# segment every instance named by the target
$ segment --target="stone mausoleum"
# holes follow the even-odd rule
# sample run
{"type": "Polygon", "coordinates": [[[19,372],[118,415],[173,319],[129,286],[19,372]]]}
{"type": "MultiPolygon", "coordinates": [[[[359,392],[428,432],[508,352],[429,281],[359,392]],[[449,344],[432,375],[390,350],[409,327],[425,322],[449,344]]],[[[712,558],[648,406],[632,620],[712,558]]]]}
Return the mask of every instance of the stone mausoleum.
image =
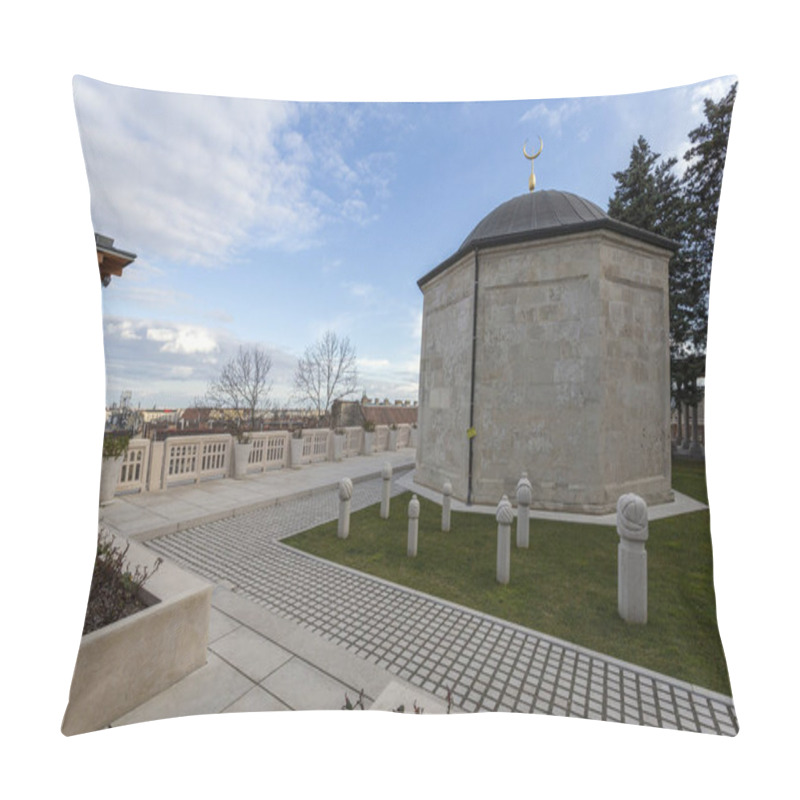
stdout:
{"type": "Polygon", "coordinates": [[[513,500],[523,470],[533,485],[533,508],[600,514],[614,512],[619,496],[633,491],[651,505],[671,501],[669,319],[668,262],[676,246],[671,241],[615,220],[594,203],[567,192],[549,190],[527,193],[498,206],[475,227],[456,252],[417,282],[424,295],[420,374],[419,432],[415,481],[440,492],[448,479],[455,497],[468,503],[496,505],[504,493],[513,500]]]}

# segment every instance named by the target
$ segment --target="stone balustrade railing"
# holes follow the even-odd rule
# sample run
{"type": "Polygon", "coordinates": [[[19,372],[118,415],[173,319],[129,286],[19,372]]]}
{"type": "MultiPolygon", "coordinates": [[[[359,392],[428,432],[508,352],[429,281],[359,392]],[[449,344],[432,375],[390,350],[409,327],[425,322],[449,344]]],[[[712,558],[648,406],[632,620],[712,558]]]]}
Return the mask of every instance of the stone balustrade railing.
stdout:
{"type": "Polygon", "coordinates": [[[327,430],[312,430],[303,431],[303,437],[302,463],[310,463],[328,460],[329,454],[329,441],[332,437],[331,431],[327,430]]]}
{"type": "MultiPolygon", "coordinates": [[[[234,452],[234,439],[230,434],[210,433],[191,436],[172,436],[161,442],[132,438],[121,465],[116,494],[162,491],[174,486],[233,476],[234,452]]],[[[364,453],[365,437],[362,427],[347,427],[338,435],[330,429],[308,429],[302,431],[302,449],[299,464],[292,463],[291,434],[287,431],[254,432],[249,435],[252,445],[247,464],[247,474],[251,474],[356,456],[364,453]]],[[[370,453],[415,446],[416,429],[409,425],[399,425],[391,432],[387,426],[376,426],[370,453]]]]}
{"type": "Polygon", "coordinates": [[[343,457],[351,457],[360,454],[363,448],[363,428],[359,427],[349,427],[344,429],[343,457]]]}
{"type": "Polygon", "coordinates": [[[117,491],[145,491],[151,441],[146,439],[135,439],[131,441],[122,463],[119,480],[117,486],[117,491]]]}
{"type": "Polygon", "coordinates": [[[286,432],[253,433],[250,438],[253,443],[253,448],[248,461],[248,471],[252,470],[261,472],[276,469],[280,469],[287,466],[289,457],[289,442],[290,434],[286,432]]]}

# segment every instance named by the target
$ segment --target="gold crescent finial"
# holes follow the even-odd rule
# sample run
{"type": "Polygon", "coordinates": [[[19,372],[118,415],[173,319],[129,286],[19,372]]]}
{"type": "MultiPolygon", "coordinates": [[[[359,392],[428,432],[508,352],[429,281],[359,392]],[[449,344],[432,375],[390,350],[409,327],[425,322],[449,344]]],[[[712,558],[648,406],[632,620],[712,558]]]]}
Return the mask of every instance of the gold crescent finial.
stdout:
{"type": "Polygon", "coordinates": [[[525,157],[531,161],[531,173],[529,179],[529,191],[534,191],[536,182],[534,172],[534,166],[533,162],[541,153],[543,149],[543,143],[541,137],[539,137],[540,145],[539,149],[535,154],[531,155],[528,154],[526,149],[527,141],[523,144],[523,153],[525,157]]]}

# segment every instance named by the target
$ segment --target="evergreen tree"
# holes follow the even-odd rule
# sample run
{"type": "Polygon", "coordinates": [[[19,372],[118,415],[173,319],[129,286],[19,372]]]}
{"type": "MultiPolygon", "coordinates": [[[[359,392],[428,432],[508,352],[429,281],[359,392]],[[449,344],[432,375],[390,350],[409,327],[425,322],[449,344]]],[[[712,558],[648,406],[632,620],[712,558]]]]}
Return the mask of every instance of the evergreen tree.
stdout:
{"type": "Polygon", "coordinates": [[[702,400],[705,369],[710,278],[721,188],[733,107],[738,84],[733,84],[725,97],[717,103],[709,99],[704,100],[705,121],[688,134],[692,146],[683,157],[689,164],[682,182],[685,210],[680,252],[681,266],[671,281],[671,305],[676,307],[675,319],[682,322],[673,335],[671,358],[673,385],[676,398],[694,407],[702,400]]]}
{"type": "MultiPolygon", "coordinates": [[[[674,171],[677,159],[673,158],[662,161],[660,154],[653,152],[644,136],[640,136],[631,151],[630,161],[626,170],[612,173],[617,183],[614,195],[609,201],[608,212],[611,217],[680,243],[683,238],[686,212],[681,184],[674,171]]],[[[675,287],[684,284],[685,265],[682,253],[679,249],[670,259],[670,346],[673,381],[673,393],[676,400],[682,400],[680,388],[685,382],[681,380],[675,383],[677,355],[682,351],[684,341],[692,327],[685,303],[680,302],[680,294],[674,291],[675,287]]]]}
{"type": "Polygon", "coordinates": [[[608,213],[612,217],[679,242],[680,247],[670,260],[670,345],[672,389],[676,401],[696,406],[702,397],[702,381],[704,377],[710,276],[722,178],[737,84],[733,84],[725,98],[716,103],[707,98],[704,102],[705,121],[688,134],[692,146],[683,157],[689,164],[682,181],[674,173],[676,158],[660,161],[660,155],[652,152],[646,140],[641,135],[632,149],[628,169],[612,174],[618,184],[609,202],[608,213]]]}
{"type": "Polygon", "coordinates": [[[609,200],[608,213],[611,217],[649,231],[671,238],[677,233],[680,219],[680,192],[678,182],[673,172],[677,159],[670,159],[659,163],[660,154],[652,152],[644,136],[640,136],[631,151],[630,163],[627,169],[612,174],[617,183],[614,196],[609,200]]]}
{"type": "Polygon", "coordinates": [[[695,307],[690,338],[692,351],[704,360],[706,347],[709,286],[720,195],[733,107],[738,84],[733,84],[725,97],[716,104],[708,98],[703,102],[706,121],[688,134],[692,146],[683,157],[689,164],[684,177],[683,188],[687,211],[682,249],[686,265],[686,282],[683,288],[682,302],[695,307]]]}

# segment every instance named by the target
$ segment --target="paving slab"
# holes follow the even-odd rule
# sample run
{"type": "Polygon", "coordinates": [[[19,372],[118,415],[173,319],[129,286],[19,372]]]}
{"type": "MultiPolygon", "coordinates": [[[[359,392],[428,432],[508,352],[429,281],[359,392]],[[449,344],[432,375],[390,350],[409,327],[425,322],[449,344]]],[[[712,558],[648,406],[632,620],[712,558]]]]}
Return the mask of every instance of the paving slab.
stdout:
{"type": "Polygon", "coordinates": [[[218,639],[236,629],[241,627],[241,623],[213,607],[210,608],[209,619],[208,644],[212,644],[218,639]]]}
{"type": "Polygon", "coordinates": [[[210,644],[209,649],[256,683],[260,682],[292,658],[292,653],[246,627],[241,626],[210,644]]]}
{"type": "Polygon", "coordinates": [[[254,712],[289,711],[292,709],[260,686],[255,686],[238,700],[226,708],[223,713],[254,712]]]}
{"type": "Polygon", "coordinates": [[[271,642],[279,643],[282,648],[313,664],[324,664],[327,673],[356,693],[362,689],[372,698],[377,697],[390,682],[392,677],[388,672],[371,661],[360,658],[346,649],[315,633],[306,626],[281,616],[269,610],[247,598],[218,587],[212,600],[214,607],[271,642]]]}
{"type": "Polygon", "coordinates": [[[298,658],[292,658],[259,684],[263,688],[280,699],[293,710],[342,710],[347,696],[353,701],[358,697],[358,692],[336,680],[325,672],[298,658]]]}
{"type": "Polygon", "coordinates": [[[249,691],[254,683],[213,653],[209,651],[207,664],[145,703],[112,723],[112,727],[169,718],[221,712],[249,691]]]}

